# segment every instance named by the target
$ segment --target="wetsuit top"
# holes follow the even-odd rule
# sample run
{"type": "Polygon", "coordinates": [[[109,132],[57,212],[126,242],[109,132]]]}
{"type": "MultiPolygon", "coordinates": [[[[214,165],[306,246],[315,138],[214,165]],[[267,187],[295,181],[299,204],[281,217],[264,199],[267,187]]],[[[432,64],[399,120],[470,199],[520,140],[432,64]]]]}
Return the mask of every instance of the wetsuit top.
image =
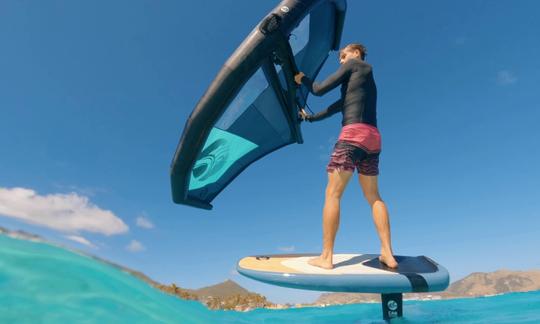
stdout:
{"type": "Polygon", "coordinates": [[[316,83],[305,76],[302,78],[302,82],[315,96],[321,96],[341,84],[341,98],[332,104],[326,109],[307,118],[308,121],[316,121],[324,119],[340,111],[343,113],[342,126],[358,123],[364,123],[377,127],[376,108],[376,103],[377,91],[372,71],[372,66],[358,58],[351,58],[341,65],[337,71],[321,83],[316,83]]]}

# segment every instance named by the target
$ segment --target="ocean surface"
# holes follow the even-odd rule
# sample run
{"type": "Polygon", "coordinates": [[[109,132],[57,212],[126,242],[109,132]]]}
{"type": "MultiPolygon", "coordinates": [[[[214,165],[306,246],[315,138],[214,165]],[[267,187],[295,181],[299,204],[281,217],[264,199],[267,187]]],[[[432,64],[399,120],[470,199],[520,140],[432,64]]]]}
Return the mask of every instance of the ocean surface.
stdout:
{"type": "MultiPolygon", "coordinates": [[[[380,304],[361,304],[320,308],[308,308],[281,310],[257,310],[244,313],[229,311],[211,311],[198,302],[184,300],[165,294],[133,276],[107,264],[86,256],[49,244],[11,238],[0,234],[0,323],[383,323],[380,304]]],[[[404,317],[391,323],[540,323],[540,291],[524,293],[517,293],[481,298],[432,301],[404,301],[404,317]]]]}

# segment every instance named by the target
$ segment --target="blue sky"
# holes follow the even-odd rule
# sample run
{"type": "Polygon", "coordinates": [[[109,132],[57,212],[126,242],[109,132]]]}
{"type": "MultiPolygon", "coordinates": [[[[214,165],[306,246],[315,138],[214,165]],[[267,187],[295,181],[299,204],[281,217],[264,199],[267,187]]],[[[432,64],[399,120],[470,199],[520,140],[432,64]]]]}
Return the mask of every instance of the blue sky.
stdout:
{"type": "MultiPolygon", "coordinates": [[[[274,287],[242,278],[234,273],[236,261],[245,255],[288,252],[318,252],[321,246],[321,211],[326,180],[325,165],[341,125],[339,115],[319,123],[303,125],[305,144],[287,146],[251,166],[215,200],[212,212],[172,204],[168,169],[186,119],[224,62],[262,17],[278,3],[274,1],[213,1],[179,2],[119,1],[109,2],[58,1],[36,2],[7,0],[0,3],[0,226],[38,233],[54,241],[89,252],[143,272],[158,281],[193,288],[214,284],[229,278],[278,302],[312,301],[319,293],[274,287]]],[[[454,281],[474,271],[540,268],[540,194],[539,183],[540,60],[540,23],[537,18],[540,6],[537,1],[420,1],[416,2],[349,1],[342,43],[359,42],[367,45],[379,92],[378,117],[383,139],[380,190],[390,209],[395,254],[430,256],[448,268],[454,281]]],[[[378,253],[379,247],[371,216],[357,184],[353,180],[343,198],[341,226],[336,243],[336,252],[378,253]]],[[[336,90],[322,98],[310,98],[310,107],[317,112],[339,96],[336,90]]],[[[331,74],[338,67],[337,54],[333,52],[318,79],[331,74]]]]}

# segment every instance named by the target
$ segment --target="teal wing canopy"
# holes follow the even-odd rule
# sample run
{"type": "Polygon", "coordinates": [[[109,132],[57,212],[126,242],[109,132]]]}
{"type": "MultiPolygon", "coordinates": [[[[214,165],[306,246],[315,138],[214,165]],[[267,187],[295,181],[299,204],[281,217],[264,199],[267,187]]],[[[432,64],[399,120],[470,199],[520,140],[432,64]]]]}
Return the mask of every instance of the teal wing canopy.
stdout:
{"type": "Polygon", "coordinates": [[[193,111],[187,121],[171,165],[171,181],[173,202],[211,210],[211,201],[248,166],[268,154],[291,143],[303,143],[298,117],[299,107],[304,107],[308,95],[307,88],[296,86],[293,75],[299,70],[314,79],[323,65],[330,51],[338,49],[346,10],[346,0],[284,0],[261,21],[226,62],[193,111]]]}

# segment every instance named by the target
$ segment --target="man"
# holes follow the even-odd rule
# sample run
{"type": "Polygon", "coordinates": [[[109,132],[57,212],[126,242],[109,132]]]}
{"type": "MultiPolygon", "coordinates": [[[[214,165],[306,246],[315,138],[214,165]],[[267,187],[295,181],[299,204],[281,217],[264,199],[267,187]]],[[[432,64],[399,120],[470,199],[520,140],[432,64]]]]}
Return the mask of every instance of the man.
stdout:
{"type": "Polygon", "coordinates": [[[311,122],[321,120],[341,111],[343,115],[341,132],[327,167],[328,177],[323,215],[323,250],[320,256],[308,261],[311,265],[327,269],[333,269],[333,253],[335,237],[339,226],[340,210],[340,200],[345,189],[356,168],[359,174],[359,182],[362,188],[364,196],[371,207],[374,221],[381,243],[380,262],[391,268],[398,266],[392,252],[389,218],[387,208],[378,191],[379,157],[381,150],[381,137],[377,128],[376,107],[377,92],[371,66],[364,61],[367,52],[365,47],[360,44],[349,44],[340,51],[339,59],[341,66],[337,71],[320,84],[313,82],[301,72],[295,76],[295,83],[304,84],[315,96],[321,96],[341,84],[341,98],[331,105],[326,110],[310,116],[303,110],[299,113],[303,119],[311,122]]]}

